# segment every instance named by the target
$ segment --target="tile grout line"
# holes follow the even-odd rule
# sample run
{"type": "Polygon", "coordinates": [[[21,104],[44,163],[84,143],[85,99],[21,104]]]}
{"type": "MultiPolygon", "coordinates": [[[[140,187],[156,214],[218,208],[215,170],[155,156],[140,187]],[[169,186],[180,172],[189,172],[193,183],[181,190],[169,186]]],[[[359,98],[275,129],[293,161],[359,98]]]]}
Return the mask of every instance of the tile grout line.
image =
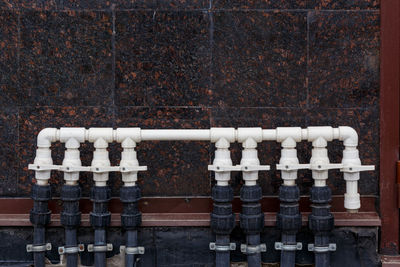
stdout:
{"type": "Polygon", "coordinates": [[[115,75],[116,69],[116,47],[115,42],[116,30],[115,26],[116,16],[115,9],[115,5],[114,3],[111,7],[112,17],[112,37],[111,41],[112,57],[112,91],[111,95],[112,99],[112,105],[115,110],[115,98],[116,80],[116,73],[115,75]]]}
{"type": "MultiPolygon", "coordinates": [[[[213,68],[213,62],[214,34],[214,18],[212,10],[212,6],[213,6],[212,0],[210,0],[208,14],[210,22],[209,28],[210,42],[209,40],[210,48],[210,56],[209,77],[209,86],[210,86],[209,90],[211,93],[211,98],[209,93],[208,95],[208,105],[212,104],[210,103],[214,89],[213,82],[213,78],[212,74],[213,68]]],[[[207,107],[209,115],[209,127],[212,127],[212,108],[207,107]]],[[[209,185],[209,189],[211,192],[212,184],[212,173],[208,171],[209,185]]],[[[212,160],[211,155],[212,155],[211,150],[211,146],[209,146],[208,149],[208,160],[211,165],[212,160]]]]}
{"type": "Polygon", "coordinates": [[[306,59],[306,107],[308,110],[310,106],[309,103],[309,93],[310,89],[309,86],[310,82],[309,77],[310,79],[309,72],[309,64],[310,56],[309,52],[310,46],[310,25],[309,21],[310,13],[312,11],[308,11],[306,17],[306,59]]]}

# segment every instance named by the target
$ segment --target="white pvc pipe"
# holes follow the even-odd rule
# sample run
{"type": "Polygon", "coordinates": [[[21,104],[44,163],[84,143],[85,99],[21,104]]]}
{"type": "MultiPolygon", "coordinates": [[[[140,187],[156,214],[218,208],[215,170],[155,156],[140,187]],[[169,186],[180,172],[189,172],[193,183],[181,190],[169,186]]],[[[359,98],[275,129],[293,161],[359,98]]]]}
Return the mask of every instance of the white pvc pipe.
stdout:
{"type": "Polygon", "coordinates": [[[211,138],[209,129],[204,130],[202,129],[141,129],[141,140],[144,141],[157,141],[155,140],[162,141],[210,141],[211,138]]]}
{"type": "MultiPolygon", "coordinates": [[[[51,150],[51,143],[58,141],[65,142],[70,151],[66,151],[65,165],[71,165],[78,166],[76,146],[86,141],[93,142],[97,148],[94,154],[92,166],[104,167],[109,166],[109,161],[107,149],[108,144],[115,141],[121,142],[129,137],[133,142],[148,141],[211,141],[221,146],[222,139],[224,144],[220,151],[216,151],[216,163],[225,165],[228,167],[232,165],[230,161],[229,143],[242,142],[252,139],[257,142],[266,141],[276,141],[281,142],[292,139],[295,143],[305,140],[313,143],[313,155],[310,164],[329,164],[326,148],[326,143],[335,139],[342,140],[345,147],[342,164],[361,165],[357,150],[358,140],[358,134],[353,128],[345,126],[334,128],[327,126],[317,126],[304,129],[297,127],[284,127],[275,129],[249,128],[237,128],[183,129],[153,129],[127,128],[92,128],[88,129],[80,128],[45,128],[37,136],[37,150],[34,164],[38,166],[52,165],[51,150]],[[72,160],[77,161],[67,163],[72,160]]],[[[351,210],[356,209],[359,205],[359,195],[357,191],[357,182],[359,178],[359,172],[344,171],[344,178],[346,182],[345,207],[351,210]]],[[[49,168],[36,169],[35,176],[39,185],[47,185],[51,172],[49,168]]],[[[316,186],[325,186],[328,170],[320,171],[313,170],[313,176],[316,186]]],[[[108,178],[108,172],[94,174],[94,179],[98,185],[104,185],[108,178]]],[[[230,171],[216,173],[216,176],[224,186],[230,178],[230,171]]],[[[284,152],[283,157],[296,157],[292,150],[290,155],[284,152]]],[[[66,176],[75,181],[76,174],[66,176]]]]}

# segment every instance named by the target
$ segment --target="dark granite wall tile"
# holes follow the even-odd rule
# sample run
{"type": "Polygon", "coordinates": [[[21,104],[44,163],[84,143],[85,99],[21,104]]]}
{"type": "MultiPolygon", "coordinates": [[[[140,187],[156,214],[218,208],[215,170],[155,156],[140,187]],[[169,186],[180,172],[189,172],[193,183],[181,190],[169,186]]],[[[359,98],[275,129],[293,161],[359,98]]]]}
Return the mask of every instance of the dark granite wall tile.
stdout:
{"type": "MultiPolygon", "coordinates": [[[[60,128],[61,127],[113,127],[115,121],[113,108],[89,107],[25,107],[21,109],[19,116],[19,150],[18,155],[20,162],[18,181],[19,196],[28,196],[30,191],[31,184],[34,177],[34,171],[28,171],[28,164],[33,163],[36,152],[36,139],[37,135],[43,128],[50,127],[60,128]]],[[[80,147],[82,164],[83,166],[90,166],[93,155],[93,144],[85,143],[80,147]]],[[[52,146],[52,155],[54,164],[62,164],[62,160],[64,156],[64,145],[59,142],[52,146]]],[[[57,196],[61,186],[64,182],[62,173],[53,171],[50,182],[53,186],[53,194],[57,196]]],[[[84,172],[80,174],[80,182],[83,189],[83,195],[88,196],[90,187],[92,186],[92,174],[84,172]]],[[[112,164],[116,163],[114,156],[110,153],[110,157],[112,164]]],[[[110,180],[115,180],[114,173],[110,173],[110,180]]]]}
{"type": "MultiPolygon", "coordinates": [[[[210,195],[210,175],[207,169],[209,161],[209,142],[185,142],[179,141],[175,142],[171,141],[165,142],[153,141],[139,143],[137,150],[137,154],[140,165],[148,165],[148,171],[139,173],[139,182],[144,196],[189,196],[210,195]]],[[[207,109],[193,108],[146,108],[124,107],[118,109],[116,124],[119,127],[139,127],[152,129],[157,128],[165,129],[172,128],[209,128],[209,112],[207,109]]]]}
{"type": "Polygon", "coordinates": [[[55,10],[59,7],[62,0],[28,0],[30,1],[24,0],[0,0],[0,7],[1,9],[16,10],[55,10]]]}
{"type": "Polygon", "coordinates": [[[112,22],[111,13],[99,12],[74,12],[23,12],[21,16],[21,31],[20,80],[21,90],[24,94],[21,104],[30,105],[49,105],[53,106],[78,105],[103,105],[112,103],[111,95],[113,82],[111,41],[112,29],[112,22]]]}
{"type": "Polygon", "coordinates": [[[305,9],[307,0],[213,0],[213,8],[218,9],[305,9]]]}
{"type": "Polygon", "coordinates": [[[360,107],[377,106],[379,99],[379,12],[309,12],[310,27],[309,64],[309,102],[311,106],[328,107],[360,107]]]}
{"type": "Polygon", "coordinates": [[[17,75],[18,71],[18,12],[0,11],[0,105],[13,106],[18,102],[18,79],[17,75]]]}
{"type": "Polygon", "coordinates": [[[117,12],[116,17],[116,101],[117,105],[141,105],[146,104],[152,106],[193,106],[206,105],[208,100],[210,52],[209,41],[209,17],[207,13],[199,12],[144,12],[117,12]]]}
{"type": "Polygon", "coordinates": [[[157,0],[128,0],[130,1],[122,0],[63,0],[61,8],[67,10],[71,9],[74,10],[90,10],[109,9],[113,8],[118,9],[151,9],[156,7],[157,0]]]}
{"type": "Polygon", "coordinates": [[[16,108],[6,108],[2,107],[0,110],[0,138],[1,142],[0,149],[0,196],[9,196],[16,195],[17,191],[17,181],[18,159],[17,155],[18,137],[18,112],[16,108]]]}
{"type": "Polygon", "coordinates": [[[364,9],[379,9],[380,1],[381,0],[307,0],[307,8],[316,9],[353,9],[357,10],[364,9]]]}
{"type": "Polygon", "coordinates": [[[212,0],[157,0],[157,8],[160,9],[167,9],[180,10],[184,9],[185,10],[202,9],[206,9],[210,8],[212,0]]]}
{"type": "Polygon", "coordinates": [[[306,95],[306,12],[259,12],[214,12],[214,37],[212,77],[213,82],[212,95],[212,105],[217,106],[240,106],[263,107],[267,106],[284,107],[296,107],[305,105],[306,95]]]}

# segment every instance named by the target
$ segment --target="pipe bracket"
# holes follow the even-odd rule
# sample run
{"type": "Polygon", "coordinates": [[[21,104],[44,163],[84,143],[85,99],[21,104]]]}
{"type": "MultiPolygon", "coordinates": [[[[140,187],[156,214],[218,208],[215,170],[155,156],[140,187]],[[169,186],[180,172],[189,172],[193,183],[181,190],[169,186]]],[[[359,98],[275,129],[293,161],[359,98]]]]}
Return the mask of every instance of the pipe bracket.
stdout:
{"type": "Polygon", "coordinates": [[[253,245],[241,244],[240,249],[242,253],[247,254],[254,254],[264,252],[266,252],[266,244],[253,245]]]}
{"type": "Polygon", "coordinates": [[[120,246],[120,252],[123,253],[133,255],[143,255],[145,252],[145,248],[143,247],[132,247],[120,246]]]}
{"type": "Polygon", "coordinates": [[[274,244],[275,250],[288,251],[293,251],[302,250],[302,243],[300,242],[295,243],[297,244],[285,244],[281,242],[275,242],[275,246],[274,244]]]}
{"type": "Polygon", "coordinates": [[[109,243],[109,244],[97,246],[96,244],[96,246],[92,244],[88,244],[87,249],[88,252],[103,252],[112,251],[113,249],[113,245],[109,243]]]}
{"type": "Polygon", "coordinates": [[[52,247],[51,243],[46,243],[48,244],[38,245],[28,244],[26,247],[26,251],[29,252],[42,252],[49,251],[53,248],[52,247]]]}
{"type": "Polygon", "coordinates": [[[79,252],[83,252],[84,250],[84,245],[82,244],[77,245],[79,246],[71,247],[67,247],[61,246],[63,247],[58,247],[58,252],[60,255],[67,254],[75,254],[79,252]]]}
{"type": "Polygon", "coordinates": [[[216,245],[216,243],[215,242],[211,242],[209,245],[209,249],[211,250],[218,251],[232,251],[236,250],[236,243],[231,243],[228,245],[216,245]]]}
{"type": "Polygon", "coordinates": [[[308,251],[313,251],[315,253],[323,253],[332,251],[336,251],[336,245],[335,243],[331,243],[327,246],[314,246],[314,244],[308,244],[308,251]]]}

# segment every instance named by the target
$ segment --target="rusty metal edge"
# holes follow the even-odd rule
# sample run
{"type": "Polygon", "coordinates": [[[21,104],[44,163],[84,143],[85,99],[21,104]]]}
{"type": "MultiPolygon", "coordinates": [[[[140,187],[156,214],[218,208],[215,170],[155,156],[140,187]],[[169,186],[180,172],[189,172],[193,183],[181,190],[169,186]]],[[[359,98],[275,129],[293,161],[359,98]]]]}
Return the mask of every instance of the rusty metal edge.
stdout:
{"type": "Polygon", "coordinates": [[[399,158],[399,112],[400,90],[399,86],[400,66],[400,1],[396,0],[386,0],[381,2],[381,26],[380,30],[381,38],[381,49],[380,53],[381,57],[380,72],[380,185],[380,212],[382,223],[380,238],[380,253],[391,255],[398,254],[399,248],[399,210],[397,204],[396,163],[399,158]]]}
{"type": "MultiPolygon", "coordinates": [[[[142,216],[142,227],[169,226],[174,227],[179,226],[190,226],[194,227],[209,226],[210,213],[144,213],[142,216]]],[[[333,212],[336,226],[381,226],[381,220],[376,212],[361,212],[357,213],[333,212]]],[[[29,219],[29,214],[0,214],[0,226],[31,226],[29,219]]],[[[265,226],[275,226],[276,220],[276,213],[272,212],[265,212],[265,226]]],[[[111,226],[117,227],[120,226],[120,214],[114,212],[111,216],[111,226]]],[[[50,226],[55,227],[61,226],[59,214],[53,214],[52,217],[50,226]]],[[[82,214],[81,227],[90,227],[89,214],[82,214]]],[[[308,212],[302,214],[303,226],[307,225],[308,217],[308,212]]],[[[239,221],[239,215],[236,213],[236,220],[239,221]]]]}

